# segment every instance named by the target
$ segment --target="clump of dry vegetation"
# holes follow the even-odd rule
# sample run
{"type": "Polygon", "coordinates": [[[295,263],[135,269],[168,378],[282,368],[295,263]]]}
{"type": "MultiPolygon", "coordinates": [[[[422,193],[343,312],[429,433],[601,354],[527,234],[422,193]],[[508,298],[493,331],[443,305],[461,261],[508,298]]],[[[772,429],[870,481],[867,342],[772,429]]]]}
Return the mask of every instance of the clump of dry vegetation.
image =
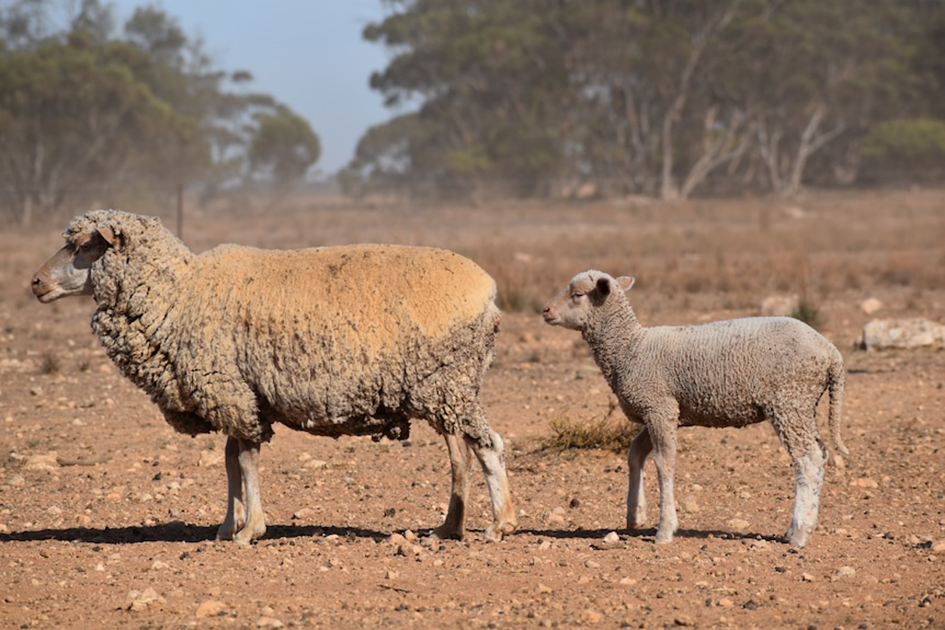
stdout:
{"type": "Polygon", "coordinates": [[[607,412],[601,417],[586,419],[574,419],[560,414],[549,421],[550,434],[541,440],[542,449],[558,452],[595,449],[611,451],[617,453],[626,453],[631,442],[641,429],[643,425],[632,424],[621,414],[614,414],[617,405],[612,402],[607,412]]]}

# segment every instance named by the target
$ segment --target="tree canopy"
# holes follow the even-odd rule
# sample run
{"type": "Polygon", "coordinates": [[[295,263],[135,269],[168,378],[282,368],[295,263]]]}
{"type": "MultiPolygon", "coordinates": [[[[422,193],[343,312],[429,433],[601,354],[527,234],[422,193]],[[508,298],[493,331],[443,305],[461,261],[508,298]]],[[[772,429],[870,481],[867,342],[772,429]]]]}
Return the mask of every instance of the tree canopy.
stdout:
{"type": "Polygon", "coordinates": [[[175,19],[153,6],[139,7],[117,32],[111,8],[97,0],[70,2],[62,0],[0,0],[0,216],[24,224],[65,207],[104,201],[119,188],[144,182],[160,194],[184,186],[198,186],[210,197],[225,186],[249,180],[266,180],[283,187],[304,176],[320,155],[319,139],[307,122],[271,96],[246,89],[252,78],[246,71],[226,72],[214,66],[199,40],[187,36],[175,19]]]}
{"type": "Polygon", "coordinates": [[[916,121],[945,117],[945,3],[940,0],[677,0],[386,0],[387,17],[364,28],[363,37],[390,50],[391,61],[369,81],[392,108],[414,103],[418,107],[366,132],[341,182],[353,194],[384,190],[480,200],[485,195],[567,195],[590,188],[602,194],[646,194],[670,197],[749,190],[792,195],[806,183],[845,185],[855,181],[864,164],[873,165],[895,154],[888,136],[916,121]],[[874,131],[882,125],[884,152],[874,131]]]}

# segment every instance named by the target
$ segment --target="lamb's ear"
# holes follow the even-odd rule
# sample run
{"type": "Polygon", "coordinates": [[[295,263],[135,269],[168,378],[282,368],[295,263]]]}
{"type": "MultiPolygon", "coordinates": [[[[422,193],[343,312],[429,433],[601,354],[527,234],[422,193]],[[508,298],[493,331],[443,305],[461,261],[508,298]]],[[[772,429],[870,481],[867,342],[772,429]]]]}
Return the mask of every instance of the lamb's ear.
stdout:
{"type": "Polygon", "coordinates": [[[607,277],[602,277],[597,280],[596,285],[597,291],[603,296],[609,295],[611,291],[610,281],[607,277]]]}
{"type": "Polygon", "coordinates": [[[96,232],[111,246],[117,249],[121,249],[122,241],[120,234],[116,234],[112,228],[107,226],[97,228],[96,232]]]}
{"type": "Polygon", "coordinates": [[[631,289],[635,282],[635,278],[628,276],[621,276],[615,279],[619,287],[625,292],[631,289]]]}
{"type": "Polygon", "coordinates": [[[612,290],[610,282],[610,278],[602,277],[596,281],[595,290],[589,294],[592,304],[596,306],[600,306],[606,301],[612,290]]]}

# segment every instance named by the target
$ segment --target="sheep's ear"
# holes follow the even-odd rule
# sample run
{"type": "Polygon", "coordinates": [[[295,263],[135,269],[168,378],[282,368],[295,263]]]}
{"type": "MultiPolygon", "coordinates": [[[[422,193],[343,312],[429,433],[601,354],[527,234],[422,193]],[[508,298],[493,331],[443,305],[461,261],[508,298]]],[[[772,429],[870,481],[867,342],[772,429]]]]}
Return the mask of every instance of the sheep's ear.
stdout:
{"type": "Polygon", "coordinates": [[[631,289],[635,282],[635,278],[628,276],[621,276],[615,279],[619,287],[625,292],[631,289]]]}
{"type": "Polygon", "coordinates": [[[111,227],[103,226],[96,230],[101,237],[111,246],[117,249],[122,245],[121,241],[120,234],[116,234],[111,227]]]}

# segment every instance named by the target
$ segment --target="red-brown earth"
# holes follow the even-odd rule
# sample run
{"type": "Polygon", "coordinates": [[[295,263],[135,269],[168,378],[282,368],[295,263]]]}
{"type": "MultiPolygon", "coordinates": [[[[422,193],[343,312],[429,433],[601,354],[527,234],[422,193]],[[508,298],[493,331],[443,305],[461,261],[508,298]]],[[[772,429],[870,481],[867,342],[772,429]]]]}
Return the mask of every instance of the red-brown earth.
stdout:
{"type": "MultiPolygon", "coordinates": [[[[198,252],[225,240],[276,248],[375,240],[451,247],[477,260],[497,278],[506,308],[494,363],[482,391],[492,425],[504,436],[520,529],[498,544],[482,539],[491,508],[478,470],[465,541],[437,541],[427,536],[444,516],[449,490],[449,466],[444,442],[428,426],[415,424],[409,442],[316,438],[282,428],[262,450],[262,490],[269,531],[248,549],[213,539],[225,510],[224,437],[176,435],[146,396],[121,377],[89,330],[92,300],[76,298],[42,306],[29,295],[29,276],[58,246],[65,221],[28,230],[6,228],[0,236],[0,628],[34,628],[520,627],[739,628],[945,628],[945,352],[925,349],[865,352],[853,343],[871,317],[925,317],[942,323],[945,304],[945,192],[913,191],[846,195],[820,193],[790,204],[765,200],[663,204],[641,200],[562,205],[518,204],[473,209],[333,204],[298,198],[267,212],[236,211],[225,204],[188,214],[184,239],[198,252]],[[672,544],[655,546],[653,528],[625,530],[626,456],[607,450],[544,449],[553,421],[575,424],[604,418],[615,401],[577,333],[545,326],[535,308],[579,271],[591,267],[638,276],[632,297],[643,324],[686,323],[757,314],[765,296],[795,293],[814,311],[819,329],[843,351],[847,372],[842,431],[851,455],[827,469],[819,526],[803,550],[780,540],[791,518],[794,475],[771,427],[681,430],[676,485],[680,530],[672,544]],[[884,306],[870,316],[859,305],[872,296],[884,306]],[[620,536],[614,544],[601,544],[612,530],[620,536]]],[[[658,501],[654,467],[648,463],[646,488],[653,525],[658,501]]]]}

